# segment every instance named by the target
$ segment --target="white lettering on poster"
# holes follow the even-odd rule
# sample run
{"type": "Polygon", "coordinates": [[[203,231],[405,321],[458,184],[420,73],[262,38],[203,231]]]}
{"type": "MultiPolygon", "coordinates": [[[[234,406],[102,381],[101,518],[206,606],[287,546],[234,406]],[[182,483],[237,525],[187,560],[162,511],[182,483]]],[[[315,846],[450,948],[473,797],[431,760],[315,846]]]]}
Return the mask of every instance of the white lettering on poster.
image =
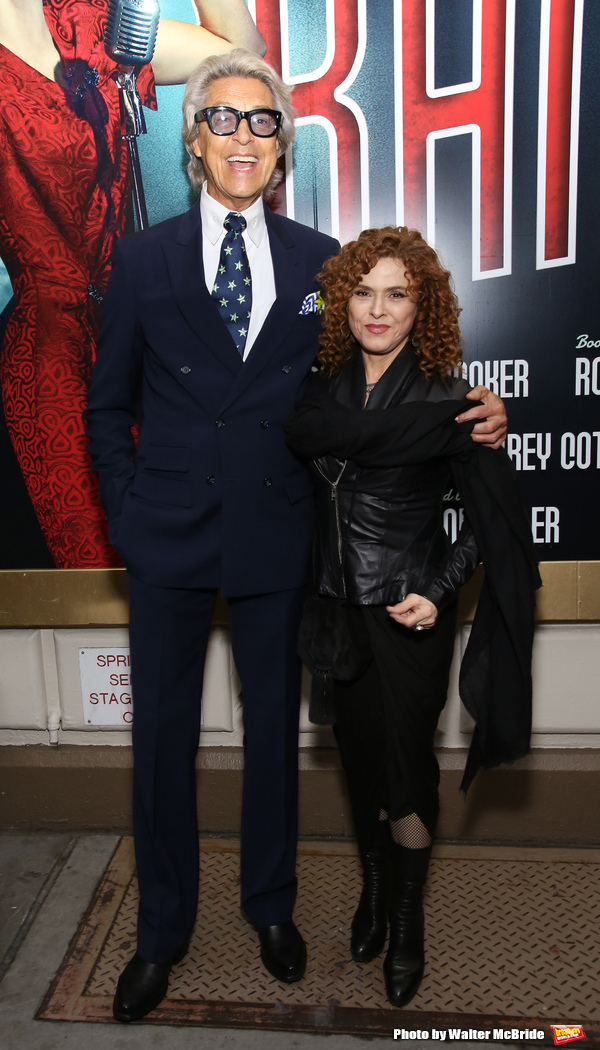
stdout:
{"type": "Polygon", "coordinates": [[[561,436],[561,465],[563,469],[570,470],[576,467],[582,470],[586,470],[590,467],[600,469],[600,431],[595,432],[581,432],[577,434],[568,431],[561,436]]]}
{"type": "Polygon", "coordinates": [[[582,334],[577,337],[576,350],[587,349],[593,349],[600,348],[600,339],[595,340],[586,334],[582,334]]]}
{"type": "Polygon", "coordinates": [[[532,507],[532,515],[531,520],[532,526],[533,542],[541,544],[559,543],[559,535],[560,513],[558,507],[547,506],[543,507],[532,507]]]}
{"type": "Polygon", "coordinates": [[[507,452],[517,470],[530,471],[538,469],[546,470],[546,465],[551,453],[551,433],[527,433],[523,434],[509,433],[506,439],[506,446],[507,452]]]}
{"type": "Polygon", "coordinates": [[[79,663],[84,719],[85,725],[116,726],[131,726],[133,719],[133,710],[131,690],[130,656],[128,648],[122,647],[100,648],[99,647],[79,649],[79,663]]]}
{"type": "Polygon", "coordinates": [[[456,540],[464,519],[464,511],[462,507],[456,508],[451,508],[444,509],[443,518],[443,527],[446,532],[451,543],[454,543],[456,540]]]}
{"type": "Polygon", "coordinates": [[[505,360],[491,360],[481,361],[477,360],[463,365],[463,374],[472,387],[483,385],[504,399],[511,398],[528,397],[528,387],[529,365],[527,361],[523,359],[505,360]]]}
{"type": "MultiPolygon", "coordinates": [[[[552,435],[548,433],[508,433],[506,440],[506,448],[508,455],[517,471],[545,470],[552,451],[552,435]]],[[[584,431],[579,433],[567,432],[562,434],[560,440],[560,466],[565,470],[580,469],[578,470],[600,469],[600,431],[589,432],[584,431]]]]}
{"type": "Polygon", "coordinates": [[[585,357],[579,357],[575,359],[575,395],[579,396],[600,395],[600,356],[593,359],[585,357]]]}

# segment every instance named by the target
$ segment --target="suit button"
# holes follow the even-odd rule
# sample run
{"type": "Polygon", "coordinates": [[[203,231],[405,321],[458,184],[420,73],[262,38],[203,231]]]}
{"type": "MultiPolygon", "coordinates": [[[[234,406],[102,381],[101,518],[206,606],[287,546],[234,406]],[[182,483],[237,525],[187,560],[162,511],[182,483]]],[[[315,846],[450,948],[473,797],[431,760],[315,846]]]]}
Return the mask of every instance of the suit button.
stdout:
{"type": "Polygon", "coordinates": [[[272,486],[272,478],[267,476],[264,480],[264,484],[267,488],[268,487],[272,486]]]}
{"type": "Polygon", "coordinates": [[[180,370],[184,375],[188,375],[191,371],[191,368],[187,365],[185,365],[180,368],[180,370]]]}
{"type": "Polygon", "coordinates": [[[220,418],[216,420],[216,424],[217,428],[221,428],[225,426],[225,421],[220,418]]]}
{"type": "Polygon", "coordinates": [[[215,482],[215,476],[210,475],[206,477],[206,483],[209,485],[213,485],[215,482]]]}
{"type": "Polygon", "coordinates": [[[269,420],[265,419],[260,422],[260,425],[262,429],[267,429],[269,425],[269,420]]]}
{"type": "Polygon", "coordinates": [[[291,371],[292,367],[291,365],[284,365],[281,370],[285,373],[287,374],[291,371]]]}

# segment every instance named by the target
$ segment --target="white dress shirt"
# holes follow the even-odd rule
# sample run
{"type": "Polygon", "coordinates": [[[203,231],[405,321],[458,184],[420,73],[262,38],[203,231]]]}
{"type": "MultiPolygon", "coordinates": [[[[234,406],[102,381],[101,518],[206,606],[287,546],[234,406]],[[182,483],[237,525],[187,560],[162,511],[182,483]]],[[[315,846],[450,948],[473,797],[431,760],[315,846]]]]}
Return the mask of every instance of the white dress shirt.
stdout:
{"type": "MultiPolygon", "coordinates": [[[[274,272],[267,229],[265,220],[263,199],[259,199],[242,213],[247,223],[243,236],[252,279],[252,306],[248,333],[244,351],[244,361],[248,355],[276,298],[274,272]]],[[[207,290],[211,293],[216,277],[220,259],[221,243],[225,235],[224,220],[231,210],[210,196],[205,181],[200,197],[200,206],[203,235],[203,261],[207,290]]]]}

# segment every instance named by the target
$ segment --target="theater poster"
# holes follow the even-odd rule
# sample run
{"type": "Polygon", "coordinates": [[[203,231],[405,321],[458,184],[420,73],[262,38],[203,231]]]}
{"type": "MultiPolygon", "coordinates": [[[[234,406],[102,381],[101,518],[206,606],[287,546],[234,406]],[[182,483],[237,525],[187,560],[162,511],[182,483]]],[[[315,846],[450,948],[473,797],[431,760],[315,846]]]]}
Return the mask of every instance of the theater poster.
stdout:
{"type": "MultiPolygon", "coordinates": [[[[587,0],[250,0],[250,9],[269,47],[266,57],[293,87],[298,130],[275,206],[297,220],[347,241],[370,225],[403,224],[421,229],[453,274],[462,312],[466,372],[472,384],[483,383],[504,397],[509,417],[508,451],[518,471],[541,560],[596,559],[600,556],[596,507],[600,464],[600,298],[598,294],[600,78],[597,59],[600,36],[600,4],[587,0]]],[[[179,136],[182,88],[158,88],[158,110],[147,114],[148,134],[139,144],[151,223],[185,210],[192,203],[184,172],[185,156],[179,136]]],[[[53,566],[3,423],[0,456],[2,502],[0,568],[32,568],[53,566]]],[[[160,0],[164,16],[195,21],[191,0],[160,0]]],[[[0,304],[5,322],[12,309],[10,282],[4,268],[0,274],[0,304]]],[[[448,522],[451,532],[459,511],[449,493],[448,522]]]]}

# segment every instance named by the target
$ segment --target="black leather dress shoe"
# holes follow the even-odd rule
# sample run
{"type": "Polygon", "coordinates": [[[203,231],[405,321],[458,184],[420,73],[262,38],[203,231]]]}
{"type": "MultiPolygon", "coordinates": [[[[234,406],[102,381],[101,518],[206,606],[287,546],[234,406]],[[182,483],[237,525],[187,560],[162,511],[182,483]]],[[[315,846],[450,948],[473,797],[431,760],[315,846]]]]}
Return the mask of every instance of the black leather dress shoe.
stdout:
{"type": "Polygon", "coordinates": [[[188,944],[186,943],[169,963],[148,963],[137,952],[126,966],[119,979],[113,1003],[113,1015],[116,1021],[126,1023],[139,1020],[154,1009],[167,994],[169,974],[172,966],[183,958],[187,952],[188,944]]]}
{"type": "Polygon", "coordinates": [[[261,947],[261,959],[268,972],[277,979],[286,983],[294,983],[303,977],[306,966],[306,947],[302,938],[293,921],[288,921],[283,923],[257,928],[261,947]]]}

